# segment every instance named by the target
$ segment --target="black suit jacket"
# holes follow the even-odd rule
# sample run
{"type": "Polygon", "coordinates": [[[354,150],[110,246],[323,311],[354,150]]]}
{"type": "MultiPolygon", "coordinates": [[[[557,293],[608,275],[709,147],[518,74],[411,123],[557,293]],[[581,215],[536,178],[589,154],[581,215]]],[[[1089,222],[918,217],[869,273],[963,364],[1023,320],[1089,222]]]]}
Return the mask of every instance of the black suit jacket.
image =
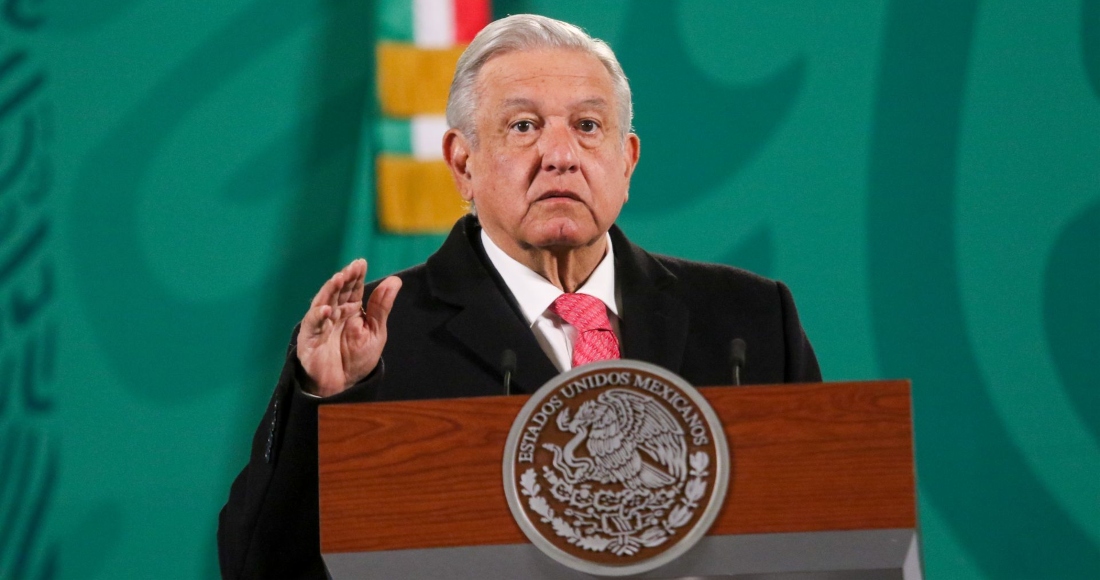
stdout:
{"type": "MultiPolygon", "coordinates": [[[[617,283],[622,299],[620,332],[623,357],[659,364],[698,386],[731,383],[730,342],[739,337],[747,343],[747,363],[742,374],[744,383],[808,382],[821,380],[817,360],[799,322],[791,294],[783,284],[734,268],[653,255],[630,243],[618,228],[611,229],[617,283]]],[[[502,394],[501,355],[508,348],[518,355],[512,391],[531,393],[558,373],[535,339],[509,291],[483,252],[477,220],[469,215],[458,222],[440,249],[424,264],[399,273],[403,283],[390,316],[382,368],[345,393],[324,399],[323,404],[357,401],[440,398],[502,394]]],[[[249,463],[232,485],[228,502],[221,512],[218,539],[222,575],[231,578],[295,577],[326,578],[319,552],[317,466],[317,406],[323,402],[300,392],[300,370],[292,340],[281,377],[254,439],[249,463]]]]}

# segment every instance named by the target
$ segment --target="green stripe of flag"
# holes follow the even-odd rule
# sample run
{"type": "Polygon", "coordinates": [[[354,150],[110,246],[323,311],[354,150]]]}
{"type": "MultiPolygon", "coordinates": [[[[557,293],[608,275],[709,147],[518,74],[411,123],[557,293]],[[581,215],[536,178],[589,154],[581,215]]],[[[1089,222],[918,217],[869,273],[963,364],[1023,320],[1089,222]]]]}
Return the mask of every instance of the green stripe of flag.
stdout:
{"type": "Polygon", "coordinates": [[[381,117],[378,121],[375,130],[376,147],[378,151],[384,153],[412,155],[411,122],[407,119],[400,119],[381,117]]]}
{"type": "Polygon", "coordinates": [[[410,43],[414,43],[414,25],[413,0],[377,0],[376,5],[379,27],[378,40],[410,43]]]}

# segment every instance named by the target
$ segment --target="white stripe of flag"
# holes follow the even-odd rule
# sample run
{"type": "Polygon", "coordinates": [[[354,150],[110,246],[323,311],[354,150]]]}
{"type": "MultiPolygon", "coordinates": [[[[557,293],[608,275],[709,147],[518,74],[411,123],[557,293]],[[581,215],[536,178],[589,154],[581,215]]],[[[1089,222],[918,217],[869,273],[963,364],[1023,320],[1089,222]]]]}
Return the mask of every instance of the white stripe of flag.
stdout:
{"type": "Polygon", "coordinates": [[[454,0],[414,0],[413,8],[414,26],[414,41],[416,46],[423,48],[449,48],[455,44],[455,25],[454,0]]]}
{"type": "Polygon", "coordinates": [[[442,142],[443,136],[448,129],[446,120],[444,116],[418,115],[411,118],[411,146],[413,157],[419,161],[438,160],[443,158],[442,149],[442,142]]]}

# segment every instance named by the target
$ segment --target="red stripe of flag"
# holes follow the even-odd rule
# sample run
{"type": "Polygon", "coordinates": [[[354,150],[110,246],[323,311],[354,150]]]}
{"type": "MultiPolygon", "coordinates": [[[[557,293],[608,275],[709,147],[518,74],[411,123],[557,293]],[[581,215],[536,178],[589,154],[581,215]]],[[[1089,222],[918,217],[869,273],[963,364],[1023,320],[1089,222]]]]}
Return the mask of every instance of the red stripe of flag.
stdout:
{"type": "Polygon", "coordinates": [[[455,34],[455,42],[461,44],[469,43],[480,30],[489,23],[491,16],[491,0],[454,0],[455,34]]]}

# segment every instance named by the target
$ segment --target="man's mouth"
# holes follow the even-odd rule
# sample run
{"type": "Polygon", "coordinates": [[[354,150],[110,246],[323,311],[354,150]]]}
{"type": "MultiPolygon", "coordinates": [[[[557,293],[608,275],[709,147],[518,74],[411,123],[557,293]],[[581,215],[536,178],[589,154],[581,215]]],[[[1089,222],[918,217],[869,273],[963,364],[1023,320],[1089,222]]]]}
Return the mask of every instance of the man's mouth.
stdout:
{"type": "Polygon", "coordinates": [[[540,201],[556,199],[568,199],[576,201],[580,201],[580,196],[573,192],[565,190],[554,190],[552,191],[548,191],[540,195],[539,196],[536,201],[540,201]]]}

